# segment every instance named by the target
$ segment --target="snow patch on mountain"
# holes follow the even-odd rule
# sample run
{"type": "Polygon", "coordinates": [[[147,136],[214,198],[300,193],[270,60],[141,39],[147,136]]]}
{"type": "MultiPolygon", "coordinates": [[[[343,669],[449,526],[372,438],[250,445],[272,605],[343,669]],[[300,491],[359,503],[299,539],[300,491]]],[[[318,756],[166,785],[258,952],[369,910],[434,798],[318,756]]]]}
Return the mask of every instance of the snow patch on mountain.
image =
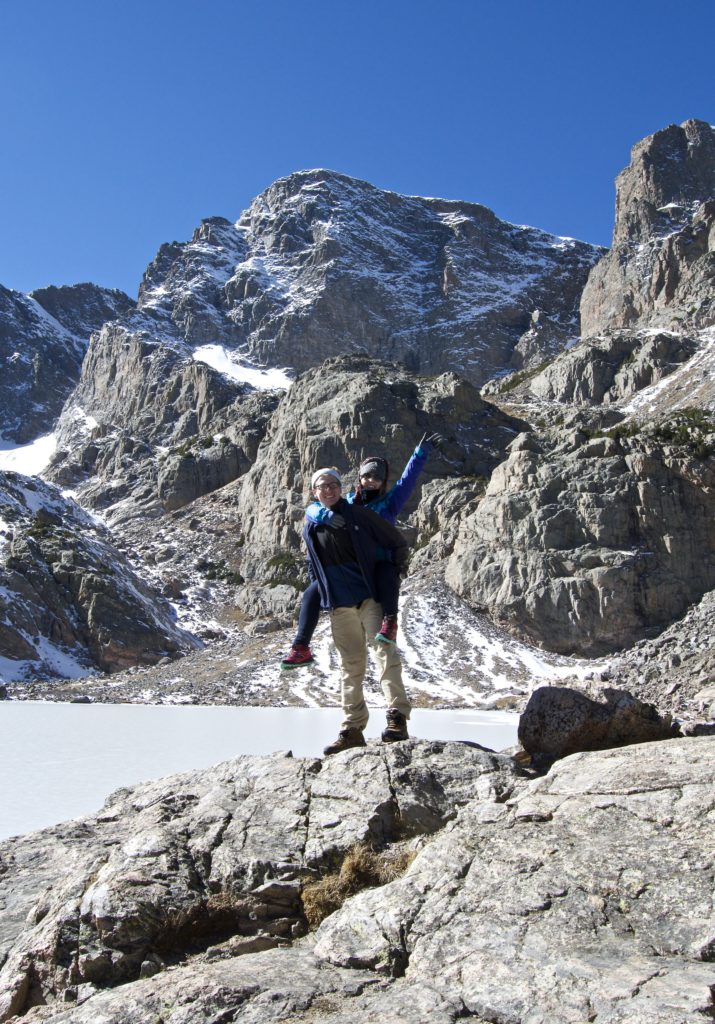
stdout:
{"type": "Polygon", "coordinates": [[[0,470],[7,470],[20,473],[26,476],[37,476],[47,467],[57,447],[56,435],[52,433],[38,438],[26,445],[19,445],[4,440],[0,435],[0,470]]]}
{"type": "Polygon", "coordinates": [[[191,355],[195,361],[205,363],[217,371],[225,374],[235,381],[247,383],[260,390],[272,390],[277,389],[288,390],[292,384],[292,380],[287,371],[282,369],[257,367],[242,359],[239,354],[233,352],[218,344],[212,344],[197,347],[191,355]]]}

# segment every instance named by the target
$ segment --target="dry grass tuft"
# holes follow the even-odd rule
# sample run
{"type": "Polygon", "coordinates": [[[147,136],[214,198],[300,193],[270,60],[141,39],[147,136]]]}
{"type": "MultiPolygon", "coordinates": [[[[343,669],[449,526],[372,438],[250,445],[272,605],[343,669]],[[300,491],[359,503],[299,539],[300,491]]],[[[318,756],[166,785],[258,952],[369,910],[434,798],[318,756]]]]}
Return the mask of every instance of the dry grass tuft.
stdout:
{"type": "Polygon", "coordinates": [[[364,889],[380,886],[392,881],[404,874],[416,855],[415,851],[410,849],[392,849],[378,853],[365,843],[359,843],[348,850],[338,871],[306,884],[302,892],[304,912],[310,928],[314,930],[327,917],[340,908],[347,898],[364,889]]]}

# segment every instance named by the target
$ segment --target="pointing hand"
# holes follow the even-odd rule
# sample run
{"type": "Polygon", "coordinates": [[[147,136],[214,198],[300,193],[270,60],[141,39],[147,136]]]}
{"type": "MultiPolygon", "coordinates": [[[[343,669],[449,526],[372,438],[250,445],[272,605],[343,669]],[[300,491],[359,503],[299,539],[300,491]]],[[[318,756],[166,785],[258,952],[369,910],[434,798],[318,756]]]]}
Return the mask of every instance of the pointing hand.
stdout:
{"type": "Polygon", "coordinates": [[[428,434],[426,431],[421,438],[418,446],[422,448],[425,444],[430,445],[435,449],[438,449],[443,442],[442,436],[438,433],[434,433],[428,434]]]}

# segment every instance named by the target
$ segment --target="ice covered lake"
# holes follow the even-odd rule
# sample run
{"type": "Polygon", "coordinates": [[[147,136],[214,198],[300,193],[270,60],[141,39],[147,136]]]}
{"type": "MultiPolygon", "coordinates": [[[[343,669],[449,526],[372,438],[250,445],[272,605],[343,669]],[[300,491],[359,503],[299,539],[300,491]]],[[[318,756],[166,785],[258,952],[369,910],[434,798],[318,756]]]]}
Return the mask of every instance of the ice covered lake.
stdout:
{"type": "MultiPolygon", "coordinates": [[[[96,812],[114,789],[185,770],[207,767],[241,754],[265,754],[290,749],[296,757],[321,755],[323,746],[336,737],[340,722],[340,709],[138,705],[130,704],[98,704],[94,705],[0,701],[0,840],[96,812]]],[[[497,750],[516,744],[518,714],[469,710],[416,710],[410,722],[410,734],[419,738],[470,741],[497,750]]],[[[366,738],[377,738],[385,722],[383,709],[372,708],[366,738]]]]}

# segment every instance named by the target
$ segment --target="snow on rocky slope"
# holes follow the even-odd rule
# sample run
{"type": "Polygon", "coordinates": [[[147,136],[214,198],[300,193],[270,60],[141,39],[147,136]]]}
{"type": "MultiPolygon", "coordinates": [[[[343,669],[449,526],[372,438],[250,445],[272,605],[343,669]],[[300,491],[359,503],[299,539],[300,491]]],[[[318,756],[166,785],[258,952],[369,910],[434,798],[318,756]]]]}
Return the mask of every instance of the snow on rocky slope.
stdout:
{"type": "Polygon", "coordinates": [[[103,289],[91,284],[81,284],[70,287],[39,289],[29,295],[0,287],[0,438],[7,442],[24,443],[50,432],[64,402],[77,382],[91,333],[135,305],[125,294],[117,290],[103,289]]]}

